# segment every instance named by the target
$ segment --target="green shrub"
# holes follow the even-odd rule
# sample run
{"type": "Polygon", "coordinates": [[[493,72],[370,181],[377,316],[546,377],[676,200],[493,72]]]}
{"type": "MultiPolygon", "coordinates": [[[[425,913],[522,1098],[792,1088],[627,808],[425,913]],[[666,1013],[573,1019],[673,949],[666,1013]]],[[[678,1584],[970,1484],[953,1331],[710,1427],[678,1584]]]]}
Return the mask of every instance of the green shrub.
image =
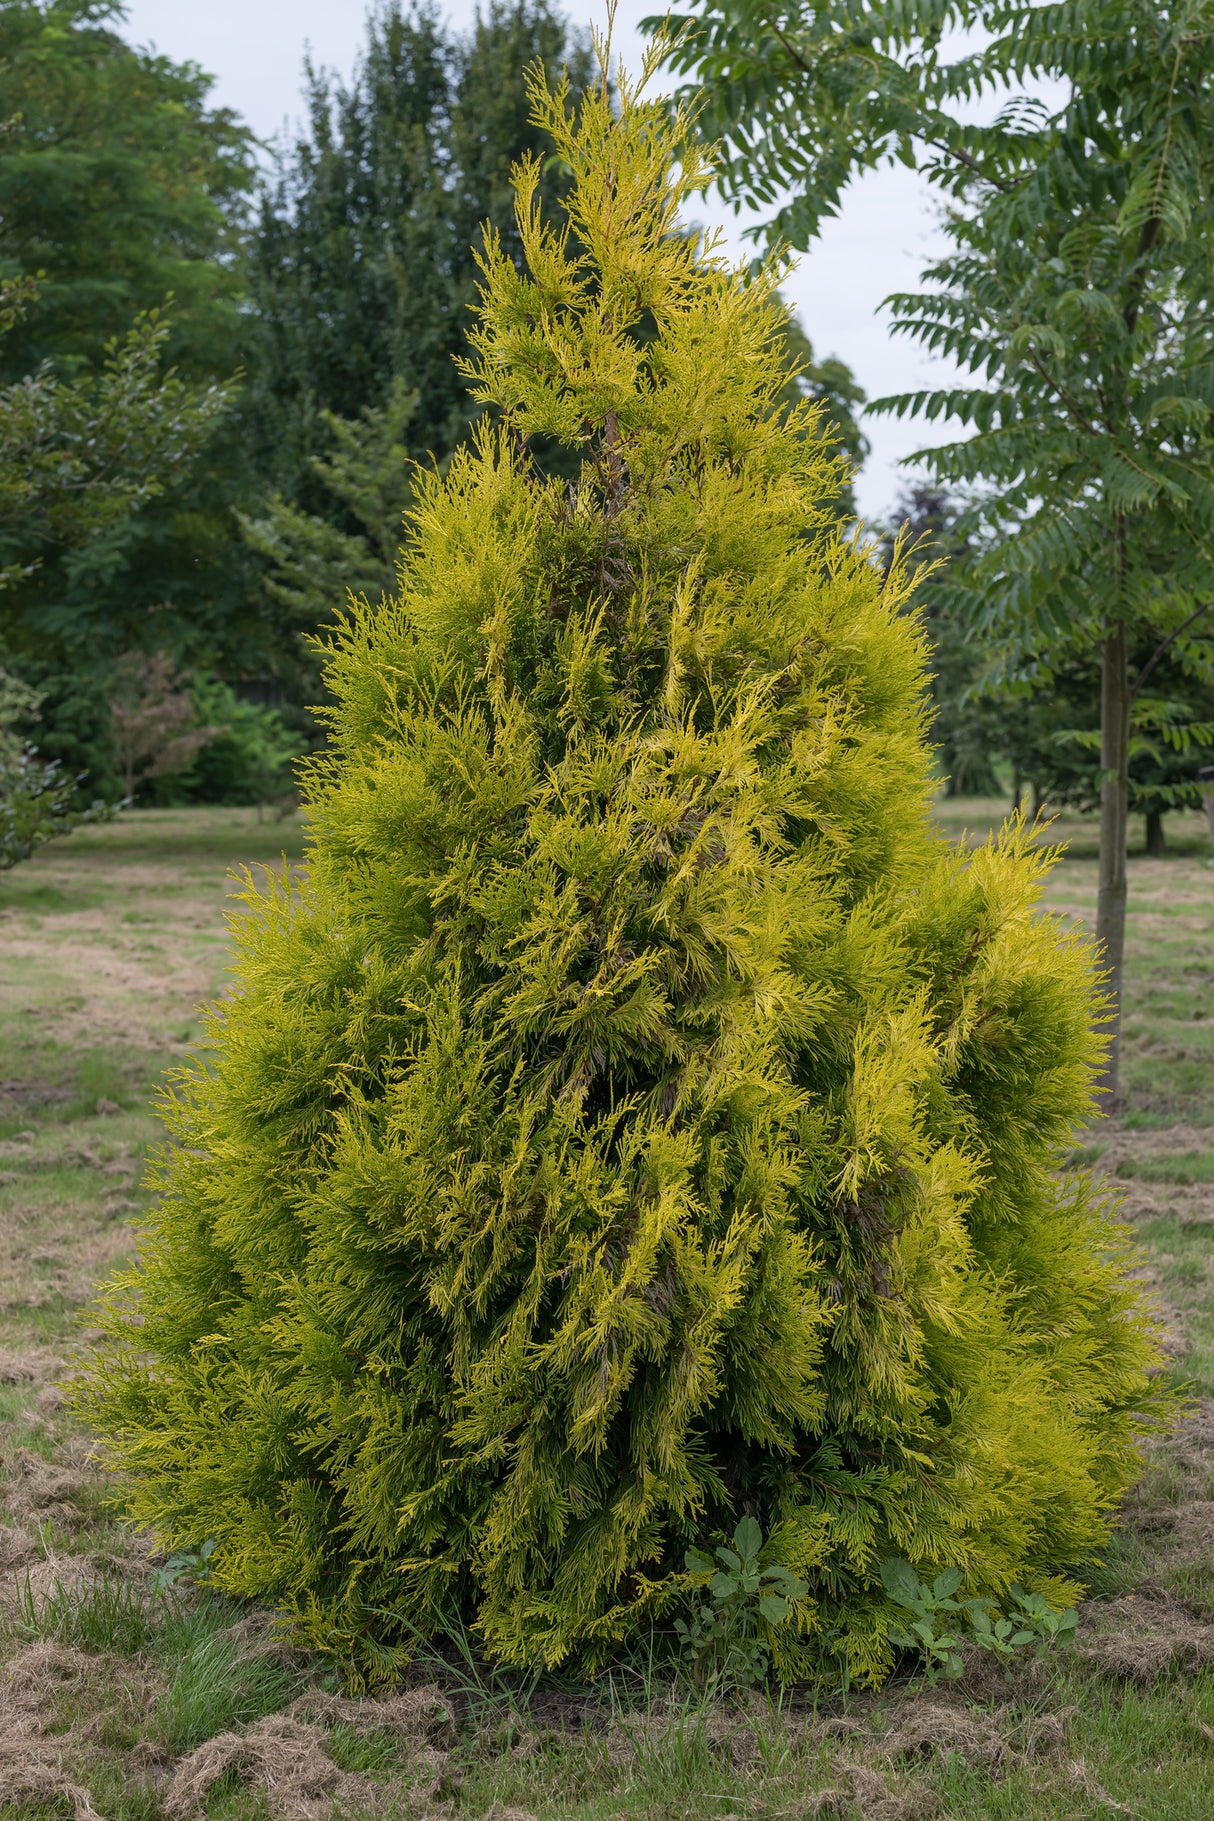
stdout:
{"type": "Polygon", "coordinates": [[[927,1575],[958,1565],[972,1597],[1000,1599],[1013,1581],[1065,1608],[1077,1590],[1052,1574],[1105,1539],[1110,1509],[1137,1472],[1155,1350],[1112,1211],[1085,1174],[1054,1171],[1090,1106],[1097,1008],[1090,948],[1038,907],[1046,856],[1015,826],[974,854],[947,849],[931,821],[922,632],[902,611],[908,578],[841,537],[823,505],[838,478],[808,403],[781,409],[774,269],[748,281],[672,230],[678,204],[705,176],[688,124],[628,95],[618,123],[600,95],[568,122],[562,95],[536,104],[575,180],[562,227],[533,214],[534,165],[518,177],[528,277],[490,243],[474,374],[487,413],[474,446],[420,484],[397,598],[352,612],[330,658],[331,748],[310,764],[308,876],[249,888],[236,994],[212,1015],[213,1053],[173,1088],[159,1211],[105,1315],[109,1337],[82,1392],[137,1515],[174,1548],[214,1538],[213,1584],[278,1602],[311,1641],[388,1671],[398,1646],[470,1623],[498,1662],[595,1665],[687,1606],[686,1550],[713,1548],[752,1516],[765,1535],[764,1559],[808,1584],[794,1619],[770,1629],[774,1667],[880,1680],[893,1658],[880,1562],[896,1555],[927,1575]],[[582,459],[576,486],[541,477],[527,456],[531,436],[558,437],[582,459]]]}
{"type": "Polygon", "coordinates": [[[148,780],[143,791],[148,800],[164,807],[191,804],[251,806],[273,802],[294,793],[294,765],[309,743],[304,733],[289,726],[278,709],[242,699],[230,685],[218,679],[196,678],[189,694],[198,722],[214,731],[183,768],[148,780]]]}
{"type": "Polygon", "coordinates": [[[44,760],[15,730],[16,723],[38,717],[42,695],[0,668],[0,872],[28,859],[39,847],[86,823],[112,819],[120,806],[97,801],[82,809],[78,803],[78,788],[82,779],[64,775],[56,759],[44,760]]]}

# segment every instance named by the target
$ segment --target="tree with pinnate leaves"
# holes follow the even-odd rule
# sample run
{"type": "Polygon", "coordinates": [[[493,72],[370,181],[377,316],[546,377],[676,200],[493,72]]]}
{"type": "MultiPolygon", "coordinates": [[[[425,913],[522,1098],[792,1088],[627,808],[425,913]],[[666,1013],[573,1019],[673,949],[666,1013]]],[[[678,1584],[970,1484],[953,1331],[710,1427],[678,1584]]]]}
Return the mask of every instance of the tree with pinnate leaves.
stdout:
{"type": "Polygon", "coordinates": [[[516,173],[521,269],[491,237],[467,377],[492,419],[418,490],[396,595],[356,611],[329,654],[332,745],[307,770],[307,871],[249,888],[235,989],[211,1017],[211,1050],[172,1087],[159,1197],[136,1267],[110,1291],[103,1344],[76,1390],[135,1516],[171,1546],[207,1546],[215,1586],[275,1601],[303,1633],[368,1672],[389,1672],[412,1641],[470,1624],[490,1657],[512,1664],[599,1663],[686,1609],[706,1551],[744,1526],[784,1589],[753,1640],[779,1671],[880,1681],[894,1659],[882,1560],[962,1570],[970,1594],[997,1597],[1015,1580],[1062,1606],[1138,1465],[1155,1347],[1108,1200],[1087,1175],[1057,1167],[1089,1105],[1099,1046],[1091,949],[1038,905],[1049,860],[1013,825],[977,852],[949,850],[932,822],[922,631],[901,609],[914,579],[841,533],[833,509],[838,463],[814,402],[787,403],[775,268],[748,279],[676,229],[680,205],[710,177],[687,120],[621,82],[618,118],[604,81],[571,116],[569,91],[535,88],[536,117],[572,176],[562,216],[541,208],[537,158],[516,173]],[[530,457],[539,438],[577,462],[574,483],[544,475],[530,457]]]}
{"type": "Polygon", "coordinates": [[[1116,1093],[1131,762],[1144,691],[1164,654],[1200,683],[1202,624],[1214,601],[1214,328],[1208,278],[1214,258],[1214,0],[778,0],[696,0],[674,59],[705,87],[707,129],[726,137],[725,182],[735,198],[771,212],[771,228],[806,246],[854,173],[893,159],[921,167],[943,196],[950,250],[924,273],[931,290],[890,299],[895,329],[959,363],[968,381],[878,401],[873,409],[957,420],[970,435],[908,458],[943,485],[972,487],[984,549],[970,571],[970,619],[1000,647],[1009,677],[1061,657],[1099,661],[1101,821],[1097,930],[1108,981],[1111,1037],[1104,1087],[1116,1093]],[[1012,91],[991,121],[981,104],[1012,91]]]}

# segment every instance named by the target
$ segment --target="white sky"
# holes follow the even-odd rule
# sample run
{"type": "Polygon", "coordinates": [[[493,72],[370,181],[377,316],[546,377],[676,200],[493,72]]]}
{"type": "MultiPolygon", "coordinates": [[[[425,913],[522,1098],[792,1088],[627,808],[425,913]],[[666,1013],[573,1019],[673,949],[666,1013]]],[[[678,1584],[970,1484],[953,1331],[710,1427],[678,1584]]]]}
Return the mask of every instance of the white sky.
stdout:
{"type": "MultiPolygon", "coordinates": [[[[888,293],[917,288],[920,272],[938,244],[926,183],[899,165],[866,175],[848,190],[840,217],[831,222],[784,288],[819,356],[836,355],[847,362],[870,397],[946,381],[950,369],[891,336],[877,307],[888,293]]],[[[299,117],[302,60],[308,46],[315,60],[348,77],[364,35],[366,0],[195,0],[129,0],[125,36],[180,61],[195,60],[216,77],[213,102],[234,108],[261,137],[270,139],[299,117]]],[[[861,511],[871,518],[885,518],[905,481],[895,462],[917,447],[948,438],[945,426],[869,418],[864,427],[874,448],[857,487],[861,511]]],[[[641,40],[635,22],[660,8],[657,0],[620,0],[615,42],[629,68],[637,68],[641,40]]],[[[702,213],[727,229],[730,245],[742,253],[741,232],[751,218],[737,218],[716,200],[702,213]]],[[[567,15],[583,24],[602,23],[606,9],[595,0],[564,0],[567,15]]],[[[472,19],[475,0],[439,0],[440,8],[461,29],[472,19]]]]}

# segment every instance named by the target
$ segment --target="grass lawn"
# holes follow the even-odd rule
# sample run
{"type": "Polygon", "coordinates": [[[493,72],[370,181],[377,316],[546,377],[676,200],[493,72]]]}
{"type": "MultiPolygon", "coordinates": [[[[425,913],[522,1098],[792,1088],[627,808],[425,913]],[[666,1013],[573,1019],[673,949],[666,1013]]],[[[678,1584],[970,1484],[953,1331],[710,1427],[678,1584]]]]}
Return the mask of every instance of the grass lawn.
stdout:
{"type": "MultiPolygon", "coordinates": [[[[1123,1107],[1082,1136],[1074,1161],[1096,1164],[1120,1184],[1143,1251],[1142,1275],[1163,1311],[1177,1369],[1199,1396],[1182,1434],[1157,1449],[1103,1560],[1093,1565],[1076,1647],[1005,1682],[976,1665],[961,1683],[930,1691],[908,1682],[847,1701],[707,1704],[633,1676],[531,1694],[457,1666],[431,1665],[391,1698],[348,1700],[320,1663],[282,1646],[259,1610],[194,1591],[164,1593],[154,1551],[106,1511],[105,1486],[55,1387],[98,1280],[130,1252],[145,1149],[157,1136],[148,1098],[196,1033],[197,1002],[223,991],[230,868],[291,865],[302,853],[297,824],[258,823],[252,811],[138,812],[50,847],[0,884],[0,1821],[316,1820],[390,1813],[433,1821],[654,1821],[733,1816],[789,1821],[829,1814],[883,1821],[1065,1821],[1123,1813],[1151,1821],[1212,1821],[1214,1795],[1214,873],[1200,818],[1170,817],[1168,859],[1132,858],[1123,1107]]],[[[1048,888],[1051,908],[1083,922],[1093,915],[1096,879],[1094,826],[1074,821],[1051,831],[1070,845],[1048,888]]],[[[1001,804],[942,802],[940,818],[955,838],[984,839],[1001,804]]]]}

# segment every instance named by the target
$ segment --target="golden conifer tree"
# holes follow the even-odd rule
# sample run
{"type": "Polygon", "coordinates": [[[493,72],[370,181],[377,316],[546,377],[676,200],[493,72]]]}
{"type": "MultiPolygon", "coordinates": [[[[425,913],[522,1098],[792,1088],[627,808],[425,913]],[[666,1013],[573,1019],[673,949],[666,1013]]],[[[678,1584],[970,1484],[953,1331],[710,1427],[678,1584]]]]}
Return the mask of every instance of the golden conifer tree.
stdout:
{"type": "Polygon", "coordinates": [[[775,268],[749,281],[675,229],[681,203],[707,176],[688,123],[624,85],[617,115],[604,88],[578,108],[537,86],[535,108],[575,177],[562,222],[541,219],[534,163],[517,173],[525,272],[489,244],[472,376],[488,414],[474,446],[420,486],[394,599],[360,607],[331,652],[332,744],[308,775],[307,876],[248,891],[235,995],[213,1013],[213,1052],[175,1086],[159,1205],[137,1264],[109,1301],[109,1339],[82,1393],[139,1517],[175,1546],[213,1538],[217,1584],[279,1602],[318,1642],[386,1664],[399,1643],[464,1622],[506,1663],[601,1662],[687,1597],[684,1557],[749,1515],[810,1591],[772,1640],[782,1672],[841,1664],[875,1681],[890,1667],[882,1558],[964,1570],[969,1592],[999,1595],[1014,1578],[1061,1602],[1133,1475],[1153,1353],[1113,1217],[1085,1175],[1056,1170],[1091,1101],[1096,1000],[1090,948],[1038,908],[1046,857],[1015,826],[977,852],[950,851],[932,826],[922,640],[897,563],[888,578],[822,507],[838,479],[809,405],[784,406],[775,268]],[[538,435],[581,453],[576,484],[542,478],[528,452],[538,435]]]}

